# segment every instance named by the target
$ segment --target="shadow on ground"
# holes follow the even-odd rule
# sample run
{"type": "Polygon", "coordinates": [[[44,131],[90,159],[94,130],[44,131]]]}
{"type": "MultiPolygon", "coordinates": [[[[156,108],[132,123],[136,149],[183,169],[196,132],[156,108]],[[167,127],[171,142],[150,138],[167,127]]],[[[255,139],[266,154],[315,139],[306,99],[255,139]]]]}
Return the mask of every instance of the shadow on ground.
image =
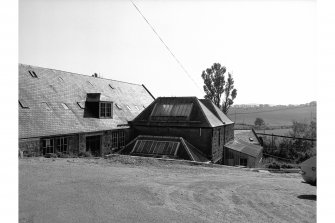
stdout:
{"type": "Polygon", "coordinates": [[[301,195],[297,196],[299,199],[313,200],[316,201],[316,195],[301,195]]]}

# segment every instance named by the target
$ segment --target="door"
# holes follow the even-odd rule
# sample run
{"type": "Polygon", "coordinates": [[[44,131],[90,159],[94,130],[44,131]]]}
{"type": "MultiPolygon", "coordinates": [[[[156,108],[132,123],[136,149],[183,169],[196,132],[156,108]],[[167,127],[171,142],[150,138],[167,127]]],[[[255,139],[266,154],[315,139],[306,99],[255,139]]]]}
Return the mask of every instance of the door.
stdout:
{"type": "Polygon", "coordinates": [[[101,136],[99,135],[95,136],[87,136],[86,139],[86,151],[91,153],[94,156],[99,156],[101,155],[100,150],[101,152],[101,136]]]}

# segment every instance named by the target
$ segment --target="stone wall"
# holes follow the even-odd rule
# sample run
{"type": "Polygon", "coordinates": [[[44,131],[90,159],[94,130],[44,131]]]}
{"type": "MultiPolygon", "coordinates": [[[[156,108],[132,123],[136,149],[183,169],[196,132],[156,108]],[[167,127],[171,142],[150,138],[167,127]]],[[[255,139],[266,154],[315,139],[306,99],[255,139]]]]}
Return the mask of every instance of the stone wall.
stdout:
{"type": "Polygon", "coordinates": [[[40,147],[40,139],[38,138],[33,138],[29,139],[19,139],[19,151],[23,153],[24,156],[38,156],[41,154],[40,147]]]}

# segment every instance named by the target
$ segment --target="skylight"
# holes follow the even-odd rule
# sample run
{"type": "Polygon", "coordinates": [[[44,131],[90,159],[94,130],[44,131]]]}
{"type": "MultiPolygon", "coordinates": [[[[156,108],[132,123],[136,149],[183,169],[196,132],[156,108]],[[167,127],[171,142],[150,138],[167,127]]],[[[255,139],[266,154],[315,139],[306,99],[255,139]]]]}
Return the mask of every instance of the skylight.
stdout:
{"type": "Polygon", "coordinates": [[[29,109],[29,106],[24,102],[26,101],[20,100],[19,99],[19,103],[21,107],[21,108],[25,109],[29,109]]]}
{"type": "Polygon", "coordinates": [[[111,89],[115,89],[115,87],[113,87],[110,83],[109,86],[111,89]]]}
{"type": "Polygon", "coordinates": [[[127,104],[127,108],[130,110],[133,110],[128,106],[127,104]]]}
{"type": "Polygon", "coordinates": [[[63,78],[59,76],[58,79],[59,81],[64,82],[63,78]]]}
{"type": "Polygon", "coordinates": [[[95,86],[89,81],[87,81],[88,84],[92,86],[95,86]]]}
{"type": "Polygon", "coordinates": [[[65,110],[69,110],[69,108],[65,103],[61,103],[61,104],[65,110]]]}
{"type": "Polygon", "coordinates": [[[116,103],[115,102],[116,107],[121,110],[122,109],[121,105],[120,105],[116,103]]]}
{"type": "Polygon", "coordinates": [[[140,110],[137,106],[133,106],[138,110],[140,110]]]}
{"type": "Polygon", "coordinates": [[[28,70],[30,71],[28,71],[30,75],[34,78],[38,78],[38,77],[34,71],[28,70]]]}
{"type": "Polygon", "coordinates": [[[156,104],[156,105],[152,113],[152,116],[166,116],[183,117],[187,117],[190,115],[193,105],[192,103],[188,103],[186,104],[156,104]]]}
{"type": "Polygon", "coordinates": [[[83,102],[77,102],[78,106],[82,109],[86,108],[85,107],[85,103],[83,102]]]}
{"type": "Polygon", "coordinates": [[[46,102],[42,102],[42,107],[43,105],[45,109],[50,110],[51,110],[51,109],[48,103],[46,102]]]}

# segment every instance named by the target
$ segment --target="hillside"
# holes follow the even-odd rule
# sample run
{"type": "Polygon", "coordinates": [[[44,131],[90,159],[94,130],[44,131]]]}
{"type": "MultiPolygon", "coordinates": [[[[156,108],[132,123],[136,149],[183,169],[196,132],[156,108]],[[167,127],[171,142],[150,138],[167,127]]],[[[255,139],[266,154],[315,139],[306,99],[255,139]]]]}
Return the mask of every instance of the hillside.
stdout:
{"type": "Polygon", "coordinates": [[[48,159],[42,158],[20,159],[19,164],[19,222],[83,222],[227,222],[316,222],[316,187],[303,183],[300,174],[277,174],[266,172],[254,172],[238,168],[225,166],[215,167],[194,166],[148,158],[114,157],[110,159],[48,159]]]}
{"type": "Polygon", "coordinates": [[[228,117],[237,124],[244,124],[253,125],[255,120],[257,117],[262,118],[269,127],[290,126],[293,120],[303,122],[307,121],[308,122],[315,118],[316,118],[316,105],[300,105],[298,106],[275,106],[263,107],[259,106],[249,107],[237,107],[239,108],[232,107],[228,113],[228,117]]]}

